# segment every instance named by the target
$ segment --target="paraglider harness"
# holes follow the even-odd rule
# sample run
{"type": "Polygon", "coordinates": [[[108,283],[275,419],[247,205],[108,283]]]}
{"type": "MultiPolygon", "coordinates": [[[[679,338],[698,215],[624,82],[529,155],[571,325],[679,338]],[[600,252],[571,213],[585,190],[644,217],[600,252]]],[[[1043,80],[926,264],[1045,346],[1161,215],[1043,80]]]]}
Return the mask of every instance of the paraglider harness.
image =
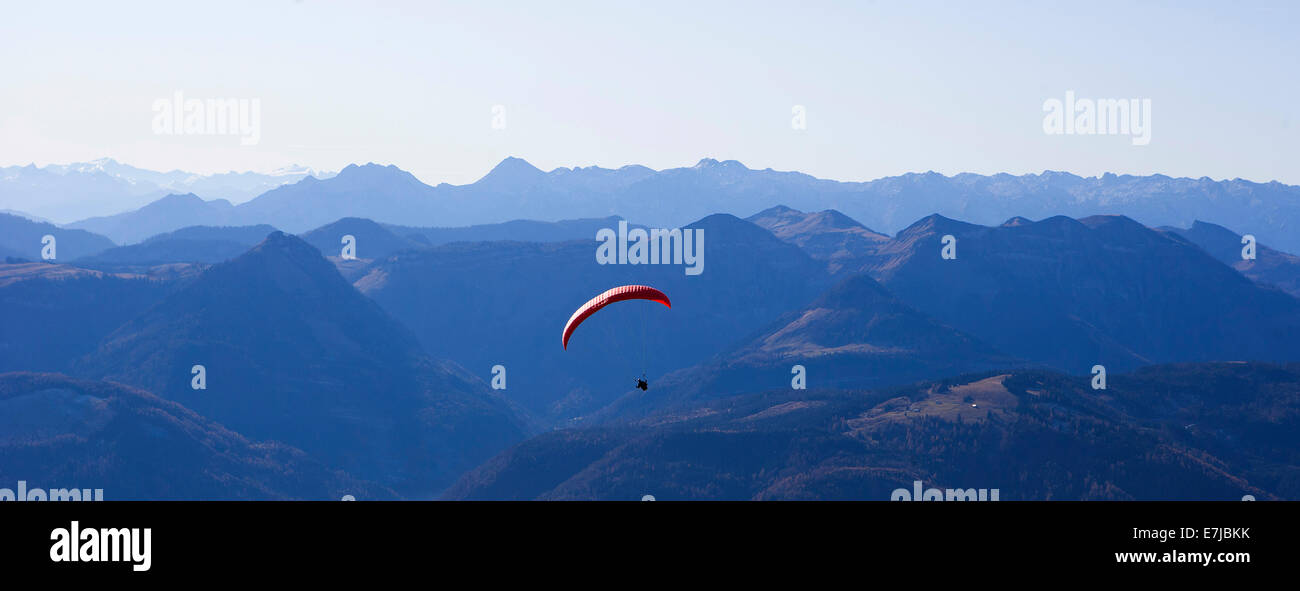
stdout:
{"type": "Polygon", "coordinates": [[[644,391],[648,391],[648,383],[645,377],[644,372],[642,377],[637,379],[637,385],[636,387],[644,391]]]}

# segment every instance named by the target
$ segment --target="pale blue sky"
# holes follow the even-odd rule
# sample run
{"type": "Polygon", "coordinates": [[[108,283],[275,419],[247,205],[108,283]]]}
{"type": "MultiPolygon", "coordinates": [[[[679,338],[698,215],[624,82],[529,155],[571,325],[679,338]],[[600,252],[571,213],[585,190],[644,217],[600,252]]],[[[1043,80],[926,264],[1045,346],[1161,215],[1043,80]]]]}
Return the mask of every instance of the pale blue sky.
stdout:
{"type": "Polygon", "coordinates": [[[507,155],[518,155],[541,167],[640,164],[659,169],[692,164],[701,157],[739,160],[752,167],[802,171],[829,179],[864,180],[912,171],[1026,173],[1055,168],[1089,176],[1106,172],[1300,182],[1300,78],[1299,3],[1103,2],[631,2],[393,3],[264,1],[207,3],[29,2],[7,6],[0,24],[0,165],[63,163],[107,156],[142,167],[203,172],[271,169],[293,163],[336,170],[352,162],[394,163],[428,182],[470,183],[507,155]],[[190,98],[259,98],[262,105],[261,143],[246,147],[233,137],[158,136],[151,133],[152,103],[178,90],[190,98]],[[1046,136],[1042,130],[1042,103],[1069,90],[1081,97],[1152,99],[1152,140],[1146,147],[1117,136],[1046,136]],[[791,130],[791,106],[806,105],[808,130],[791,130]],[[491,129],[492,105],[506,106],[506,129],[491,129]]]}

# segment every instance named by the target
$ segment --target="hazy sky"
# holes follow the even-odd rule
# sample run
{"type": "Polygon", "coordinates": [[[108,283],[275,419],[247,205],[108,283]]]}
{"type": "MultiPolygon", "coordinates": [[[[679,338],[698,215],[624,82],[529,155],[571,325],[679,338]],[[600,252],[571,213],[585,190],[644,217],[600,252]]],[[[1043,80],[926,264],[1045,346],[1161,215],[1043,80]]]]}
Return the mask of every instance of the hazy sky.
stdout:
{"type": "Polygon", "coordinates": [[[353,162],[393,163],[430,182],[472,182],[507,155],[521,156],[539,167],[642,164],[658,169],[692,164],[702,157],[739,160],[751,167],[802,171],[829,179],[864,180],[912,171],[1015,173],[1065,170],[1088,176],[1106,172],[1300,182],[1299,3],[1155,2],[668,2],[302,2],[265,1],[216,3],[24,2],[7,5],[0,23],[0,165],[64,163],[107,156],[145,168],[195,171],[268,170],[295,163],[333,171],[353,162]],[[261,142],[248,147],[232,136],[155,135],[153,103],[178,91],[188,98],[256,98],[261,104],[261,142]],[[1046,135],[1043,102],[1071,91],[1082,98],[1151,99],[1151,142],[1137,147],[1125,136],[1046,135]],[[806,107],[807,130],[791,129],[793,105],[806,107]],[[494,104],[505,108],[505,129],[492,129],[494,104]]]}

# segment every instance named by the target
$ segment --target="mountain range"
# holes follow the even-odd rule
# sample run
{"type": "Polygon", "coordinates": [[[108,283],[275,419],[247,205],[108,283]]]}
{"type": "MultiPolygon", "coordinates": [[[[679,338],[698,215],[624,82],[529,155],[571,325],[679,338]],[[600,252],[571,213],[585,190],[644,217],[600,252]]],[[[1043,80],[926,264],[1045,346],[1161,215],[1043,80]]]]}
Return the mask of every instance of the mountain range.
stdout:
{"type": "Polygon", "coordinates": [[[138,450],[154,432],[177,453],[132,451],[169,466],[158,473],[178,484],[111,482],[126,498],[222,498],[335,498],[354,489],[366,498],[503,498],[882,499],[911,484],[1002,489],[1004,498],[1295,498],[1294,422],[1300,355],[1300,260],[1256,227],[1257,258],[1243,261],[1240,233],[1206,221],[1152,227],[1126,215],[1052,216],[974,223],[930,213],[901,228],[859,219],[822,197],[846,185],[710,160],[688,169],[538,169],[510,158],[474,185],[429,187],[395,166],[351,166],[329,179],[306,178],[241,204],[191,193],[172,195],[129,213],[81,222],[121,239],[17,215],[0,219],[0,371],[39,372],[0,375],[0,401],[18,438],[0,442],[0,454],[43,482],[108,477],[84,466],[105,466],[144,479],[147,466],[121,466],[117,450],[138,450]],[[654,223],[724,198],[732,211],[685,219],[682,230],[700,233],[698,276],[684,264],[601,264],[599,231],[654,223]],[[575,308],[612,285],[651,284],[671,296],[672,308],[641,301],[620,303],[589,318],[562,348],[559,332],[575,308]],[[462,225],[504,202],[512,221],[462,225]],[[58,238],[59,257],[37,263],[44,234],[58,238]],[[1109,389],[1088,387],[1094,364],[1109,371],[1109,389]],[[574,217],[523,220],[552,207],[574,217]],[[341,256],[345,235],[355,239],[356,258],[341,256]],[[43,469],[53,450],[71,459],[43,469]]]}
{"type": "MultiPolygon", "coordinates": [[[[890,239],[834,210],[806,213],[781,205],[744,220],[725,215],[710,216],[691,226],[708,230],[708,272],[691,279],[677,266],[597,265],[590,238],[550,244],[493,239],[519,228],[540,240],[594,235],[603,222],[616,228],[619,217],[563,222],[522,222],[447,229],[389,225],[348,217],[303,234],[304,241],[327,253],[344,277],[405,325],[434,357],[457,360],[482,378],[496,364],[507,367],[516,390],[508,396],[544,422],[583,420],[587,415],[616,416],[640,407],[628,377],[644,370],[662,377],[653,400],[681,402],[742,392],[784,381],[792,365],[804,365],[823,386],[874,387],[991,368],[1040,364],[1073,373],[1099,364],[1117,372],[1152,363],[1225,359],[1286,360],[1298,358],[1292,332],[1300,318],[1295,299],[1268,287],[1300,284],[1295,257],[1261,245],[1256,261],[1240,261],[1238,235],[1200,221],[1187,230],[1150,229],[1119,215],[1074,220],[1060,216],[1035,222],[1018,217],[992,228],[929,215],[890,239]],[[673,294],[678,308],[596,317],[590,326],[608,346],[554,351],[552,324],[606,285],[637,282],[659,285],[673,294]],[[340,259],[340,239],[347,234],[357,239],[357,260],[340,259]],[[939,257],[945,235],[957,239],[956,259],[939,257]],[[824,292],[838,282],[851,298],[824,292]],[[813,305],[818,296],[837,305],[813,305]],[[513,295],[523,286],[530,298],[513,295]]],[[[78,283],[30,281],[3,290],[15,301],[11,336],[0,341],[15,351],[13,369],[62,370],[67,351],[85,351],[84,336],[102,334],[159,297],[161,281],[189,276],[240,254],[272,230],[271,226],[194,226],[82,258],[75,264],[109,275],[78,277],[78,283]],[[52,313],[87,318],[79,324],[54,322],[45,346],[21,345],[29,322],[49,322],[51,315],[29,308],[32,300],[46,301],[52,313]],[[131,298],[116,310],[86,303],[100,287],[150,285],[147,296],[131,298]],[[66,326],[67,340],[53,339],[66,326]]],[[[29,234],[50,229],[25,219],[9,218],[29,234]]],[[[49,271],[11,273],[12,277],[74,277],[49,271]]]]}
{"type": "Polygon", "coordinates": [[[63,375],[19,372],[0,375],[0,481],[13,491],[17,482],[24,481],[28,490],[41,489],[48,498],[76,488],[76,500],[92,500],[98,488],[101,500],[337,500],[348,494],[355,498],[384,500],[398,498],[390,489],[357,479],[324,465],[295,448],[276,442],[250,440],[182,406],[137,389],[108,382],[77,380],[63,375]]]}
{"type": "Polygon", "coordinates": [[[1142,364],[1225,359],[1290,360],[1300,353],[1291,335],[1300,320],[1295,298],[1280,290],[1299,279],[1294,256],[1261,246],[1257,259],[1241,265],[1239,236],[1219,227],[1197,222],[1192,230],[1150,229],[1124,216],[1094,216],[1077,221],[1060,215],[1035,222],[1018,216],[996,226],[981,226],[934,215],[919,220],[890,239],[860,243],[850,251],[824,249],[820,245],[844,235],[837,225],[788,221],[802,216],[812,221],[826,216],[786,209],[786,241],[814,245],[805,249],[839,273],[868,273],[903,301],[940,321],[1020,358],[1074,373],[1100,363],[1110,369],[1130,369],[1142,364]],[[943,258],[946,236],[953,237],[954,259],[943,258]]]}
{"type": "Polygon", "coordinates": [[[872,231],[851,218],[833,209],[810,213],[805,213],[783,205],[779,205],[762,211],[745,219],[773,233],[776,237],[799,246],[812,257],[826,262],[828,271],[835,275],[854,272],[857,265],[853,262],[864,253],[872,252],[882,243],[890,240],[889,236],[872,231]]]}
{"type": "Polygon", "coordinates": [[[1060,216],[1033,222],[1014,220],[1002,226],[976,226],[933,215],[914,224],[879,249],[868,271],[897,296],[937,319],[984,340],[1015,356],[1047,364],[1072,374],[1100,364],[1110,369],[1130,369],[1142,364],[1233,359],[1283,361],[1300,358],[1300,344],[1292,337],[1300,327],[1300,302],[1282,291],[1256,284],[1190,242],[1147,228],[1124,216],[1097,216],[1076,220],[1060,216]],[[943,236],[956,238],[956,259],[944,260],[941,254],[943,236]]]}
{"type": "Polygon", "coordinates": [[[227,226],[232,225],[234,205],[223,199],[205,200],[191,193],[182,195],[174,194],[168,195],[133,211],[106,216],[89,218],[65,225],[69,228],[86,230],[109,237],[116,243],[127,245],[137,243],[153,236],[192,226],[227,226]]]}
{"type": "Polygon", "coordinates": [[[218,263],[238,256],[276,230],[270,225],[228,227],[192,226],[153,236],[139,243],[110,248],[103,251],[76,259],[75,264],[86,267],[136,271],[170,263],[218,263]]]}
{"type": "Polygon", "coordinates": [[[1254,236],[1283,251],[1300,252],[1300,187],[1280,183],[1104,174],[1099,177],[1082,177],[1064,172],[1018,175],[912,173],[864,182],[842,182],[820,179],[802,173],[751,169],[738,162],[704,158],[693,166],[656,171],[642,166],[558,168],[545,173],[520,158],[506,158],[475,184],[430,186],[392,165],[350,165],[334,176],[302,172],[274,176],[260,186],[276,183],[245,202],[228,191],[205,191],[189,184],[180,189],[202,196],[167,224],[147,223],[153,212],[143,212],[113,221],[86,219],[129,213],[174,191],[157,191],[118,199],[112,206],[100,205],[125,182],[102,172],[92,173],[86,188],[61,186],[80,182],[80,176],[31,167],[9,167],[0,176],[0,206],[66,222],[70,215],[48,215],[51,207],[65,212],[76,203],[51,204],[52,195],[79,196],[87,205],[71,214],[81,227],[104,233],[120,243],[192,225],[270,225],[291,232],[304,232],[342,218],[359,217],[385,224],[449,227],[527,219],[542,221],[618,216],[651,226],[678,226],[717,212],[746,217],[781,204],[802,211],[836,210],[878,232],[895,234],[914,220],[933,214],[991,226],[1018,215],[1032,220],[1061,215],[1077,218],[1106,214],[1124,215],[1149,226],[1189,227],[1195,220],[1209,220],[1254,236]],[[111,227],[148,229],[120,233],[111,227]],[[224,207],[222,199],[238,205],[224,207]]]}
{"type": "Polygon", "coordinates": [[[351,474],[389,487],[406,497],[429,496],[485,457],[525,436],[528,426],[507,403],[456,364],[427,358],[412,335],[371,301],[358,294],[313,246],[277,231],[243,255],[208,269],[102,339],[98,348],[75,363],[70,370],[76,375],[131,385],[180,403],[247,436],[285,442],[351,474]],[[194,371],[204,371],[206,389],[193,388],[194,371]]]}
{"type": "Polygon", "coordinates": [[[65,265],[41,263],[0,264],[0,371],[64,372],[72,361],[93,350],[103,337],[149,308],[167,293],[175,277],[161,278],[129,273],[115,274],[65,265]]]}
{"type": "Polygon", "coordinates": [[[1286,252],[1281,252],[1263,244],[1257,244],[1255,259],[1247,259],[1242,256],[1243,244],[1241,235],[1219,225],[1197,220],[1187,229],[1163,227],[1159,230],[1173,232],[1192,242],[1217,259],[1258,283],[1275,286],[1296,297],[1300,297],[1300,257],[1286,252]]]}
{"type": "Polygon", "coordinates": [[[36,222],[24,217],[7,214],[0,214],[0,255],[38,261],[43,260],[42,253],[46,245],[44,237],[50,235],[55,237],[54,249],[55,261],[65,261],[100,252],[114,246],[114,242],[103,236],[83,230],[61,228],[47,222],[36,222]]]}
{"type": "Polygon", "coordinates": [[[296,182],[305,178],[328,178],[333,174],[298,166],[290,166],[267,173],[233,172],[203,175],[177,170],[166,172],[151,171],[120,163],[109,157],[88,162],[38,167],[34,165],[0,167],[0,209],[14,209],[62,223],[90,217],[111,215],[134,209],[172,193],[198,193],[213,199],[223,199],[238,203],[245,201],[283,184],[296,182]]]}
{"type": "Polygon", "coordinates": [[[686,225],[688,229],[704,230],[705,242],[704,273],[689,277],[681,265],[599,265],[595,257],[597,242],[593,239],[548,243],[502,241],[451,244],[405,253],[375,263],[366,274],[355,281],[356,287],[412,330],[433,356],[453,358],[485,377],[492,366],[503,365],[507,373],[506,395],[532,412],[552,420],[578,419],[629,390],[643,370],[656,375],[712,355],[783,314],[808,304],[829,281],[820,265],[796,247],[735,216],[719,214],[686,225]],[[560,331],[573,310],[611,285],[648,282],[672,294],[672,311],[642,301],[619,305],[619,312],[594,316],[580,328],[566,350],[560,346],[560,331]]]}
{"type": "Polygon", "coordinates": [[[864,388],[908,383],[943,376],[1030,365],[981,341],[937,321],[904,303],[867,275],[850,276],[825,292],[808,306],[785,315],[760,334],[702,364],[666,375],[653,393],[632,391],[602,411],[601,418],[642,416],[697,404],[702,401],[769,389],[794,382],[797,366],[806,387],[829,388],[864,388]]]}
{"type": "Polygon", "coordinates": [[[1262,500],[1300,497],[1295,436],[1300,398],[1300,368],[1296,364],[1216,363],[1153,367],[1114,378],[1106,392],[1090,390],[1087,378],[1037,370],[985,373],[883,390],[786,389],[729,397],[623,424],[548,432],[514,446],[462,477],[442,498],[449,500],[634,500],[650,495],[660,500],[891,500],[900,488],[911,496],[917,481],[947,497],[949,488],[975,501],[981,490],[1002,500],[1238,500],[1248,494],[1262,500]]]}

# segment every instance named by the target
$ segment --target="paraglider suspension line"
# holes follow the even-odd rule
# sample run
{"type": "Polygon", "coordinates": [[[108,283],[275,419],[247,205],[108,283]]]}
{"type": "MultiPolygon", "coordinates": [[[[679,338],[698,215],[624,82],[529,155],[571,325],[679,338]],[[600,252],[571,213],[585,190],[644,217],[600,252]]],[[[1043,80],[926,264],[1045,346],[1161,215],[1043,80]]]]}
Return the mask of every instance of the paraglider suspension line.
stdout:
{"type": "Polygon", "coordinates": [[[641,328],[642,360],[643,372],[642,378],[644,379],[647,370],[648,356],[648,346],[646,342],[647,337],[646,328],[646,309],[648,306],[642,304],[641,323],[641,328]]]}

